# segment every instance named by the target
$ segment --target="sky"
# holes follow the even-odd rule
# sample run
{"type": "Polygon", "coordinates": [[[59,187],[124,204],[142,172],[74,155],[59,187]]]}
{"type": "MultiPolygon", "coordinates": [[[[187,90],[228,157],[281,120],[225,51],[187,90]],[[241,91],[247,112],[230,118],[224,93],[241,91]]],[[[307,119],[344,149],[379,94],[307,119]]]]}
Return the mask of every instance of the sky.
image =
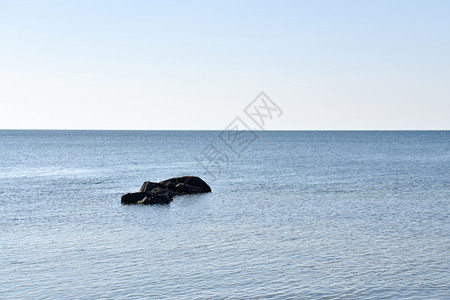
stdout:
{"type": "Polygon", "coordinates": [[[0,129],[57,129],[222,130],[237,117],[245,118],[244,109],[263,90],[284,113],[267,122],[266,130],[405,130],[450,129],[450,1],[401,1],[322,1],[91,1],[43,1],[0,0],[0,129]]]}

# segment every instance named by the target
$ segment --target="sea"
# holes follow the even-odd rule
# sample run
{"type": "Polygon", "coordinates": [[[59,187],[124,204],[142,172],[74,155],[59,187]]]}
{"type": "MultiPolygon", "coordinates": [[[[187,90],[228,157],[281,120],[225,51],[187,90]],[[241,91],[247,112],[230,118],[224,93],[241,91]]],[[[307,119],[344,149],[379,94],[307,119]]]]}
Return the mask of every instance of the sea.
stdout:
{"type": "Polygon", "coordinates": [[[0,299],[337,299],[450,299],[450,131],[114,131],[77,131],[1,130],[0,136],[0,299]],[[138,191],[144,181],[157,181],[184,175],[199,176],[211,186],[213,193],[178,196],[168,205],[122,205],[120,199],[123,194],[138,191]]]}

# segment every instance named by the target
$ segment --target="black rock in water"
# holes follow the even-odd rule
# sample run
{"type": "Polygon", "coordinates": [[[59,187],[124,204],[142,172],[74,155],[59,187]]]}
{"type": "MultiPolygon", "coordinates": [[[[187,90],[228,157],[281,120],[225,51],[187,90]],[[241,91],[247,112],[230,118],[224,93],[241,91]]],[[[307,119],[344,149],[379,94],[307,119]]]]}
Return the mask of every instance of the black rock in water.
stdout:
{"type": "Polygon", "coordinates": [[[129,193],[122,196],[121,199],[122,204],[169,204],[173,199],[174,195],[205,193],[211,192],[211,187],[198,177],[191,176],[171,178],[160,182],[144,182],[139,192],[135,193],[129,193]]]}
{"type": "Polygon", "coordinates": [[[159,184],[163,184],[167,185],[167,187],[172,189],[176,192],[183,194],[187,194],[204,193],[212,192],[210,186],[204,182],[201,178],[193,176],[185,176],[181,177],[172,178],[159,182],[159,184]]]}
{"type": "Polygon", "coordinates": [[[140,190],[140,192],[148,192],[156,188],[167,188],[167,186],[159,183],[146,181],[147,182],[144,182],[140,190]]]}
{"type": "Polygon", "coordinates": [[[162,193],[154,194],[150,192],[138,192],[136,193],[130,193],[126,194],[121,197],[121,202],[124,204],[165,204],[170,203],[173,199],[173,193],[162,193]]]}

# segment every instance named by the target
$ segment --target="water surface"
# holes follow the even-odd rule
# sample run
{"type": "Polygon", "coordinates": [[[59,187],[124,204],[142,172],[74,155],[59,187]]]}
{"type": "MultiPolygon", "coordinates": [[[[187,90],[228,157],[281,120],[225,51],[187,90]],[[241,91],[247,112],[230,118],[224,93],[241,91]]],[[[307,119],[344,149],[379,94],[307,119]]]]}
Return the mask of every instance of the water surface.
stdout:
{"type": "Polygon", "coordinates": [[[213,131],[0,131],[0,292],[1,298],[157,298],[327,298],[342,297],[376,299],[387,297],[444,299],[450,297],[450,218],[450,132],[258,132],[256,141],[238,157],[232,157],[213,171],[202,168],[196,159],[211,142],[217,141],[219,132],[213,131]],[[156,181],[182,175],[198,175],[210,184],[213,190],[210,194],[176,197],[170,205],[142,206],[120,205],[120,195],[138,190],[144,180],[156,181]]]}

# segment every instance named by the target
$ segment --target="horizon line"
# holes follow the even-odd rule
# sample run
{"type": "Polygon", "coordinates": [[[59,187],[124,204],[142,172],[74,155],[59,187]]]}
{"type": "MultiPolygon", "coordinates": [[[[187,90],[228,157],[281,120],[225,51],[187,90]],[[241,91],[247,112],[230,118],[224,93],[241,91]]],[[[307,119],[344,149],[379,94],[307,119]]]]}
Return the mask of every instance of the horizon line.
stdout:
{"type": "MultiPolygon", "coordinates": [[[[235,130],[217,129],[19,129],[5,129],[1,128],[0,131],[233,131],[235,130]]],[[[322,131],[378,131],[439,131],[450,131],[450,129],[266,129],[268,130],[256,128],[252,129],[236,130],[239,131],[256,131],[260,132],[269,131],[322,131]]]]}

